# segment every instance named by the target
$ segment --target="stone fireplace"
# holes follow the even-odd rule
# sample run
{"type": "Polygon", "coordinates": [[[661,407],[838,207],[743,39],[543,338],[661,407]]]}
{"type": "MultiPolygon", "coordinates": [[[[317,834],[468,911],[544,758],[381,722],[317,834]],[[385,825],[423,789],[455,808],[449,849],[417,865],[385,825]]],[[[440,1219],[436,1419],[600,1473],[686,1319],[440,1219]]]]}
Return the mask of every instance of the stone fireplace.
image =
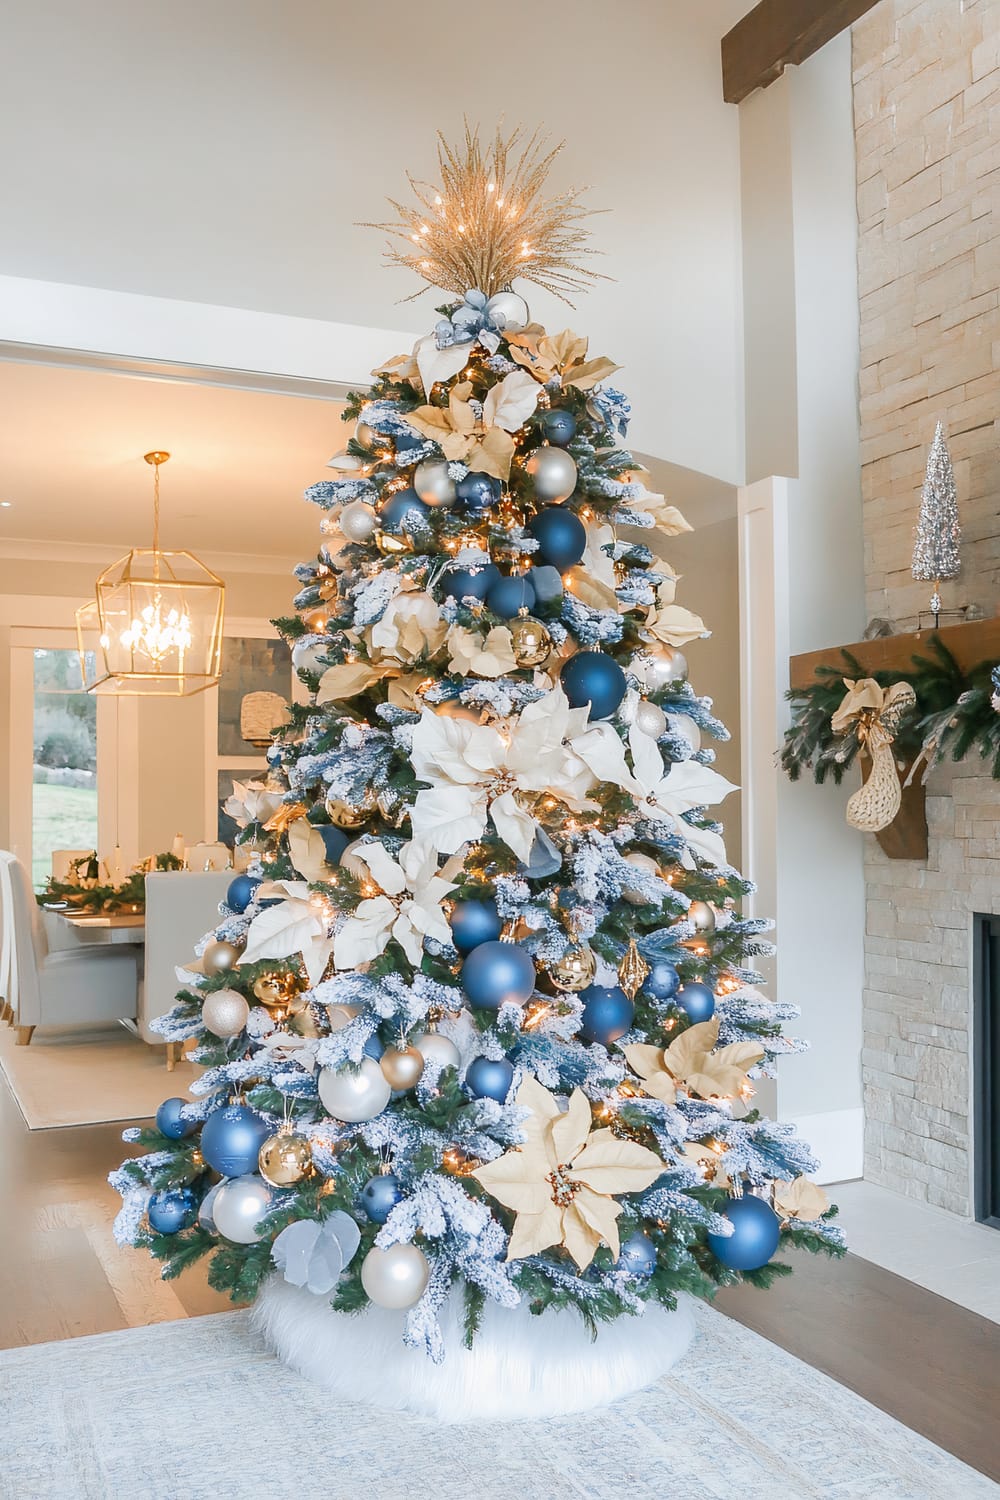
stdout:
{"type": "MultiPolygon", "coordinates": [[[[943,421],[954,461],[963,531],[963,575],[948,587],[947,606],[975,603],[989,616],[1000,606],[1000,358],[1000,233],[996,219],[1000,150],[990,126],[1000,100],[1000,9],[987,0],[882,0],[853,31],[859,242],[862,447],[867,611],[911,631],[929,590],[909,577],[912,538],[926,454],[937,420],[943,421]]],[[[1000,784],[978,758],[934,769],[928,781],[929,854],[926,863],[887,859],[872,839],[867,841],[864,1026],[865,1174],[871,1180],[959,1215],[974,1214],[973,974],[978,914],[1000,915],[1000,784]]]]}

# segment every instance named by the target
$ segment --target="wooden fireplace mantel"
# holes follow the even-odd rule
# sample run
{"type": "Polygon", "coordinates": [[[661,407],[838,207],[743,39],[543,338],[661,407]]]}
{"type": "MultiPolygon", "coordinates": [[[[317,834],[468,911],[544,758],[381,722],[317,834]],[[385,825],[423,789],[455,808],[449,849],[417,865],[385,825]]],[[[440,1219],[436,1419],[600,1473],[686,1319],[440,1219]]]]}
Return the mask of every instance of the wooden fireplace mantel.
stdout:
{"type": "MultiPolygon", "coordinates": [[[[843,667],[842,652],[846,651],[860,664],[865,674],[912,671],[912,657],[925,653],[930,634],[936,633],[963,671],[967,671],[985,661],[1000,661],[1000,617],[941,627],[937,632],[927,630],[878,638],[801,654],[789,659],[789,684],[792,689],[806,688],[814,683],[817,668],[823,666],[839,670],[843,667]]],[[[925,788],[918,776],[910,786],[904,786],[900,811],[889,826],[875,836],[888,858],[926,861],[928,850],[925,788]]],[[[862,757],[862,775],[866,778],[871,763],[862,757]]]]}

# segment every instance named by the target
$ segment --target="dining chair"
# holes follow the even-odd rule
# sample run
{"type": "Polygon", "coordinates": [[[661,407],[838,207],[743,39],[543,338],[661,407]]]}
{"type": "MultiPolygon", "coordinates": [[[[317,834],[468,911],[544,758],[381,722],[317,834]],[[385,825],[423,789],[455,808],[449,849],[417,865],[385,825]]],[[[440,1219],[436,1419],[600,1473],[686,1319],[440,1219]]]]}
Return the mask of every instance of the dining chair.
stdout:
{"type": "Polygon", "coordinates": [[[0,983],[6,1006],[10,1007],[18,1045],[28,1045],[37,1026],[91,1025],[95,1022],[134,1019],[137,1009],[137,969],[135,955],[127,949],[81,945],[69,950],[50,952],[27,870],[13,854],[0,850],[0,983]]]}
{"type": "Polygon", "coordinates": [[[67,882],[70,877],[72,867],[75,862],[88,858],[93,854],[93,849],[53,849],[51,853],[51,877],[58,882],[67,882]]]}
{"type": "Polygon", "coordinates": [[[186,848],[185,859],[189,870],[195,872],[203,872],[207,870],[211,872],[224,870],[231,865],[232,852],[227,845],[221,842],[211,842],[205,841],[186,848]]]}
{"type": "MultiPolygon", "coordinates": [[[[223,899],[233,878],[232,870],[151,872],[145,878],[145,960],[138,1015],[138,1032],[147,1043],[163,1046],[163,1037],[150,1029],[150,1022],[170,1010],[182,985],[175,971],[193,960],[195,944],[216,924],[219,904],[223,899]]],[[[176,1044],[168,1044],[167,1063],[171,1069],[179,1050],[176,1044]]]]}

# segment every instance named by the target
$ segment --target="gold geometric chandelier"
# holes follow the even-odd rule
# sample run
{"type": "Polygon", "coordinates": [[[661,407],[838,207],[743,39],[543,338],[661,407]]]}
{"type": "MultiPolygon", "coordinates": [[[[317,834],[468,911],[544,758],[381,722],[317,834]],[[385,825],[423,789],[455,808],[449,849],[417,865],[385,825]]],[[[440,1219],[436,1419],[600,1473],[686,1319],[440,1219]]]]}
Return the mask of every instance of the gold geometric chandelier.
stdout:
{"type": "Polygon", "coordinates": [[[162,551],[159,546],[160,468],[169,458],[168,452],[157,450],[143,456],[154,469],[153,547],[134,549],[104,570],[96,581],[94,598],[76,611],[77,635],[83,681],[87,691],[101,694],[190,696],[206,689],[219,681],[225,593],[224,582],[188,551],[162,551]]]}

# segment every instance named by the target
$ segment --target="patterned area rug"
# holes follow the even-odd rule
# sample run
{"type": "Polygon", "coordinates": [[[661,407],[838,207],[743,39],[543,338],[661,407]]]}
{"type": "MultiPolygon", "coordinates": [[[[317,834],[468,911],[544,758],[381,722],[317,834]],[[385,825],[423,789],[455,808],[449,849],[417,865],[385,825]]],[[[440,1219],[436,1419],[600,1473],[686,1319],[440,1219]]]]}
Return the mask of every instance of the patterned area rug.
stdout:
{"type": "Polygon", "coordinates": [[[57,1496],[64,1500],[339,1500],[604,1500],[612,1494],[647,1500],[689,1495],[721,1500],[977,1500],[1000,1496],[999,1487],[829,1379],[717,1312],[698,1306],[698,1340],[681,1367],[654,1387],[602,1411],[542,1422],[451,1427],[332,1401],[271,1358],[250,1332],[242,1312],[9,1351],[0,1356],[0,1495],[23,1500],[57,1496]]]}

